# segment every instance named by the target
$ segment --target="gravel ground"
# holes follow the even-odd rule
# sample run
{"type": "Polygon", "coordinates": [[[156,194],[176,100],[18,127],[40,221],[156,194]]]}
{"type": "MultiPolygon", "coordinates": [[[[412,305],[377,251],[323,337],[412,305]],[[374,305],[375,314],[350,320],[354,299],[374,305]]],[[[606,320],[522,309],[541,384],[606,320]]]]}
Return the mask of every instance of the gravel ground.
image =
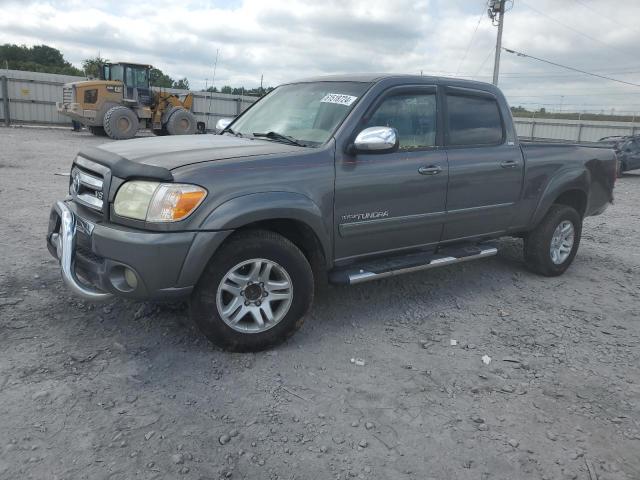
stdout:
{"type": "Polygon", "coordinates": [[[640,175],[626,174],[616,185],[617,203],[602,216],[586,219],[581,251],[565,276],[551,279],[536,276],[523,269],[520,240],[503,240],[498,257],[353,287],[332,287],[318,299],[301,331],[279,349],[257,354],[229,354],[215,349],[192,327],[184,304],[161,305],[120,300],[96,306],[73,299],[62,285],[57,264],[49,255],[44,242],[50,205],[66,193],[70,163],[77,149],[105,141],[87,134],[61,130],[0,128],[0,249],[0,479],[216,479],[220,478],[301,479],[361,478],[372,479],[640,479],[640,447],[640,248],[640,175]]]}

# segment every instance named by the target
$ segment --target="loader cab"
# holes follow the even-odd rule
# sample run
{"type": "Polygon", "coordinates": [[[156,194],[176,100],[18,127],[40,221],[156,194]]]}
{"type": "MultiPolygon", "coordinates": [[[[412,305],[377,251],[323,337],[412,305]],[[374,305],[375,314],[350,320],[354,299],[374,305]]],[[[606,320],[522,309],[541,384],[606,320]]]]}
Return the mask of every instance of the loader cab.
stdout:
{"type": "Polygon", "coordinates": [[[108,63],[103,65],[102,70],[102,80],[120,81],[124,84],[123,95],[125,102],[134,104],[138,104],[148,106],[153,103],[153,98],[150,86],[150,71],[152,67],[149,65],[126,63],[116,63],[114,64],[108,63]]]}

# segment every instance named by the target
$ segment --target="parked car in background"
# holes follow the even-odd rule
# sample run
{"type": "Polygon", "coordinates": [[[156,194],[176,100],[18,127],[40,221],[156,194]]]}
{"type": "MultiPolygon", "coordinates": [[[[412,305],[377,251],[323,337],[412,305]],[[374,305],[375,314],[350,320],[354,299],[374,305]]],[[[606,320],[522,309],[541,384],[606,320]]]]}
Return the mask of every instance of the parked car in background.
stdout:
{"type": "Polygon", "coordinates": [[[622,141],[617,144],[614,148],[618,157],[619,163],[619,167],[618,171],[619,175],[628,171],[640,169],[640,136],[634,136],[632,137],[627,137],[622,141]]]}
{"type": "Polygon", "coordinates": [[[625,172],[640,169],[640,135],[634,135],[632,136],[610,136],[601,138],[599,142],[606,144],[612,147],[616,153],[618,160],[618,176],[621,176],[625,172]]]}

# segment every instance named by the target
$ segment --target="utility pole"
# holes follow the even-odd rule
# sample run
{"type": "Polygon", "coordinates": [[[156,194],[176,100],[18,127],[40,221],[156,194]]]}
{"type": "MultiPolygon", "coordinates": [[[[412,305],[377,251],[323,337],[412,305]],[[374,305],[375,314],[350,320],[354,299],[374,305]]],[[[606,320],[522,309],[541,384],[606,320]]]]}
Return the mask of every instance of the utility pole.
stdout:
{"type": "Polygon", "coordinates": [[[488,0],[488,15],[491,19],[494,25],[498,25],[498,30],[495,53],[493,77],[493,84],[498,86],[499,68],[501,51],[502,37],[504,21],[505,6],[506,0],[488,0]]]}

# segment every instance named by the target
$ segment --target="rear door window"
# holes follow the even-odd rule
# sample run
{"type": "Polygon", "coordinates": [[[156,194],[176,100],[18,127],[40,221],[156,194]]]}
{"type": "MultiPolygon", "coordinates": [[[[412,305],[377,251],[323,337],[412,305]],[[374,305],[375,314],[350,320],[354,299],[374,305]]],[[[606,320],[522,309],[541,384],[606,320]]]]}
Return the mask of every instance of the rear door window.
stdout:
{"type": "Polygon", "coordinates": [[[457,146],[498,145],[502,143],[504,135],[503,125],[497,101],[493,97],[483,96],[447,94],[447,103],[448,145],[457,146]]]}

